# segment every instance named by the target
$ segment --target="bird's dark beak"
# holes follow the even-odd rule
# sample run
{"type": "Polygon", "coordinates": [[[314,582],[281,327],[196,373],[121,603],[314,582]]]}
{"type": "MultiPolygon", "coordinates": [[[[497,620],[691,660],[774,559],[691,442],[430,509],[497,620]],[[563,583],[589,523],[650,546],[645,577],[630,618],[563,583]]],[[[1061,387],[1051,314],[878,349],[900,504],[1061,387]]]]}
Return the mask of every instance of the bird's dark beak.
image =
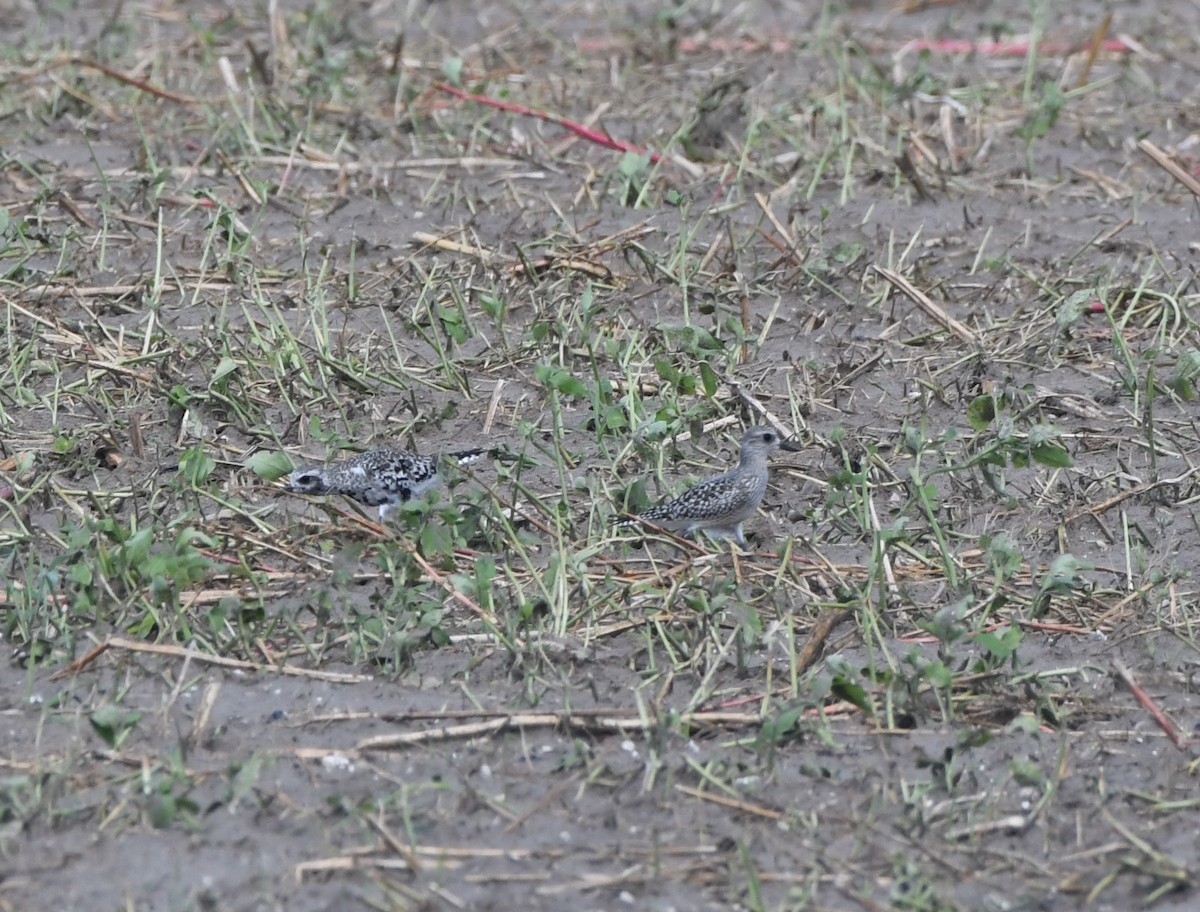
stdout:
{"type": "Polygon", "coordinates": [[[782,450],[793,452],[800,452],[803,448],[799,443],[793,440],[784,438],[786,439],[781,439],[780,446],[782,450]]]}

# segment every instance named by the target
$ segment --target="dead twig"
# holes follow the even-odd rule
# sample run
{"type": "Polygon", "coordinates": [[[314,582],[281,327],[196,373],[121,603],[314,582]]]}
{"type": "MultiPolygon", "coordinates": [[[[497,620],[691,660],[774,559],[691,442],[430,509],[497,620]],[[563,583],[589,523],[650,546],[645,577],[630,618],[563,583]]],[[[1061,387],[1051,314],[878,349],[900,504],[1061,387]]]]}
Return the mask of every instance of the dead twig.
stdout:
{"type": "Polygon", "coordinates": [[[730,809],[739,811],[772,820],[779,820],[785,817],[783,813],[760,805],[701,790],[680,784],[676,784],[675,790],[684,794],[730,809]]]}
{"type": "Polygon", "coordinates": [[[971,346],[978,347],[979,341],[974,332],[951,316],[905,277],[894,271],[883,266],[873,265],[873,269],[895,287],[906,295],[915,304],[944,328],[971,346]]]}
{"type": "Polygon", "coordinates": [[[1200,182],[1175,162],[1164,152],[1147,138],[1138,141],[1138,148],[1196,196],[1200,198],[1200,182]]]}
{"type": "MultiPolygon", "coordinates": [[[[200,743],[208,726],[212,711],[219,697],[222,685],[215,681],[207,684],[196,712],[193,723],[185,738],[185,743],[190,746],[194,746],[200,743]]],[[[183,681],[182,673],[178,680],[183,681]]]]}
{"type": "Polygon", "coordinates": [[[78,56],[73,56],[64,61],[65,63],[96,70],[109,77],[162,99],[189,106],[202,104],[201,99],[172,92],[154,85],[146,81],[126,74],[98,61],[78,56]]]}
{"type": "Polygon", "coordinates": [[[1112,13],[1110,9],[1105,14],[1097,28],[1092,41],[1089,46],[1087,56],[1077,82],[1077,87],[1081,88],[1086,85],[1098,54],[1105,41],[1112,19],[1112,13]]]}
{"type": "Polygon", "coordinates": [[[166,644],[145,643],[117,637],[110,637],[82,658],[56,674],[55,678],[77,674],[92,661],[108,649],[120,649],[194,661],[222,667],[281,674],[291,676],[306,677],[338,683],[359,683],[371,680],[371,676],[315,670],[287,665],[272,665],[201,653],[187,648],[166,644]]]}
{"type": "Polygon", "coordinates": [[[1098,503],[1085,506],[1073,511],[1065,517],[1064,523],[1069,524],[1087,515],[1096,516],[1106,512],[1126,500],[1152,491],[1160,487],[1182,483],[1190,479],[1200,472],[1200,466],[1174,477],[1142,484],[1118,493],[1098,503]]]}
{"type": "Polygon", "coordinates": [[[836,627],[852,613],[850,609],[839,609],[828,610],[821,614],[815,622],[807,640],[797,656],[795,664],[796,668],[795,674],[799,675],[805,671],[815,662],[823,648],[826,641],[836,627]]]}
{"type": "Polygon", "coordinates": [[[50,680],[55,681],[76,675],[93,661],[110,648],[110,642],[105,641],[96,645],[87,653],[64,668],[51,675],[50,680]]]}
{"type": "Polygon", "coordinates": [[[498,261],[511,264],[515,262],[515,258],[490,250],[452,240],[446,237],[419,231],[413,234],[412,239],[413,243],[419,244],[423,247],[432,247],[449,252],[466,255],[477,259],[486,265],[498,261]]]}
{"type": "MultiPolygon", "coordinates": [[[[575,730],[614,734],[650,730],[657,723],[638,713],[622,716],[593,716],[581,713],[527,713],[502,716],[482,722],[440,727],[396,734],[375,736],[361,740],[353,747],[354,752],[394,750],[424,744],[498,734],[511,728],[556,728],[562,726],[575,730]]],[[[753,713],[712,712],[697,712],[683,715],[678,722],[682,726],[758,726],[761,722],[761,715],[753,713]]]]}
{"type": "Polygon", "coordinates": [[[423,870],[423,866],[412,847],[406,845],[388,829],[381,819],[377,819],[371,816],[363,816],[366,821],[392,850],[404,860],[410,870],[414,873],[419,873],[423,870]]]}

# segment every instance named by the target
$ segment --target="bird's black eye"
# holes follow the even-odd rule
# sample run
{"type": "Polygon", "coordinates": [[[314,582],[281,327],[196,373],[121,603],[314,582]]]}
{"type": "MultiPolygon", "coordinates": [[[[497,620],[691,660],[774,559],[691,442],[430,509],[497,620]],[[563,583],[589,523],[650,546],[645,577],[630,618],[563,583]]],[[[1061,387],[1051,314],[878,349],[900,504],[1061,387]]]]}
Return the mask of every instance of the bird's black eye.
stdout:
{"type": "Polygon", "coordinates": [[[776,436],[773,432],[765,432],[762,436],[763,441],[769,444],[775,442],[776,436]]]}

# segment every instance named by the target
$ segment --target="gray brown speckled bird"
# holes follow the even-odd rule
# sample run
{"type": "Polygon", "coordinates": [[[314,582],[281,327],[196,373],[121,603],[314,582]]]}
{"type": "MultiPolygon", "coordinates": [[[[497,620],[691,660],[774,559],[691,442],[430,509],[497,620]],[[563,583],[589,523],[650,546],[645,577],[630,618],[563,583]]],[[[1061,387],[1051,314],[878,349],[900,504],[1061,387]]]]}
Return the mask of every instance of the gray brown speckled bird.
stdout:
{"type": "Polygon", "coordinates": [[[754,515],[764,496],[768,480],[768,456],[780,449],[797,451],[801,448],[783,437],[771,427],[756,426],[747,430],[741,438],[740,462],[737,466],[721,474],[701,481],[677,498],[653,505],[637,515],[619,520],[617,525],[630,525],[643,521],[689,536],[699,530],[716,537],[732,537],[743,547],[747,546],[741,525],[754,515]]]}
{"type": "MultiPolygon", "coordinates": [[[[341,494],[367,506],[378,507],[380,521],[384,520],[390,510],[434,487],[440,480],[437,456],[419,455],[391,447],[373,448],[330,466],[307,466],[295,469],[288,478],[287,488],[289,492],[307,495],[341,494]]],[[[455,461],[458,466],[470,465],[487,453],[486,449],[470,449],[445,454],[445,458],[455,461]]]]}

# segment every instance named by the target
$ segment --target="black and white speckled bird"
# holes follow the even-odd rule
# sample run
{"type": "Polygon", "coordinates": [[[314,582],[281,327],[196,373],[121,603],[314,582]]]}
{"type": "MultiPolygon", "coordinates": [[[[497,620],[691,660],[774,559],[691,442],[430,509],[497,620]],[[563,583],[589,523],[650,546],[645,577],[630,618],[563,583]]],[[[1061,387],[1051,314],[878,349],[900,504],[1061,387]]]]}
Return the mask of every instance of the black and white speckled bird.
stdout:
{"type": "MultiPolygon", "coordinates": [[[[288,492],[309,495],[341,494],[367,506],[378,507],[380,521],[385,520],[390,510],[430,489],[439,483],[439,456],[419,455],[391,447],[382,447],[369,450],[328,466],[308,466],[295,469],[287,479],[288,492]]],[[[469,465],[488,453],[486,449],[470,449],[445,454],[444,458],[454,461],[459,466],[469,465]]]]}
{"type": "Polygon", "coordinates": [[[733,537],[742,547],[746,546],[742,524],[754,515],[764,496],[768,480],[768,457],[780,448],[796,452],[801,448],[783,437],[771,427],[757,426],[746,430],[741,439],[739,465],[721,474],[701,481],[676,499],[657,503],[633,517],[618,520],[618,525],[630,525],[643,521],[688,536],[702,530],[713,537],[733,537]]]}

